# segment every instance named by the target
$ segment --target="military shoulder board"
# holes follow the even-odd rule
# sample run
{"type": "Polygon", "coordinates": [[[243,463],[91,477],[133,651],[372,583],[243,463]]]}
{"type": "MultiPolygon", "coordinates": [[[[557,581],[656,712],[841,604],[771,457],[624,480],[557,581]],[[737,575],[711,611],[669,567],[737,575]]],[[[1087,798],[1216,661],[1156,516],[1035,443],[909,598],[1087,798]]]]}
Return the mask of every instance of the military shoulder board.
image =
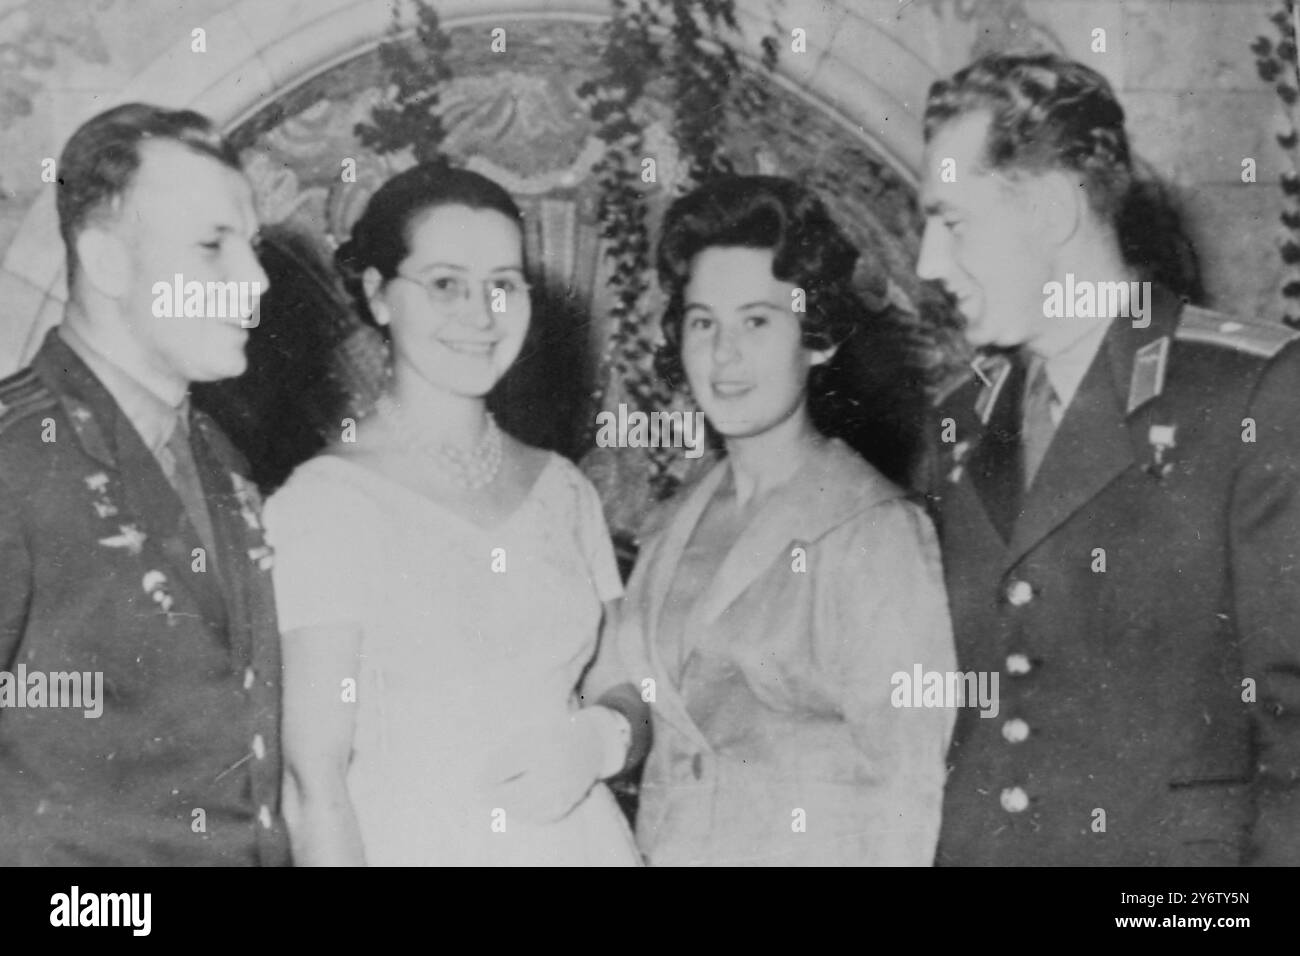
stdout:
{"type": "Polygon", "coordinates": [[[30,367],[0,380],[0,432],[4,431],[7,426],[22,417],[24,413],[53,406],[57,403],[55,397],[30,367]]]}
{"type": "Polygon", "coordinates": [[[1264,358],[1272,358],[1288,344],[1300,338],[1300,331],[1279,323],[1249,322],[1221,313],[1189,305],[1184,307],[1175,334],[1176,339],[1227,348],[1264,358]]]}

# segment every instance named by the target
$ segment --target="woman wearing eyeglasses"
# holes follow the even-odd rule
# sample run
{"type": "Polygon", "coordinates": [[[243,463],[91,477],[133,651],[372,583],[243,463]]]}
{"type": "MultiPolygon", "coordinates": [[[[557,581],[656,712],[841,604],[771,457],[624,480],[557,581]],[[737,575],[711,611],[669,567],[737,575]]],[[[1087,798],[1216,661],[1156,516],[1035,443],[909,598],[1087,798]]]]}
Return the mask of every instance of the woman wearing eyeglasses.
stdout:
{"type": "Polygon", "coordinates": [[[391,345],[391,379],[374,413],[297,471],[267,505],[284,659],[285,812],[298,865],[636,864],[639,859],[621,813],[601,779],[622,768],[630,735],[626,719],[601,705],[577,709],[574,687],[594,652],[604,606],[622,592],[596,492],[571,463],[559,456],[524,445],[498,428],[485,399],[520,353],[530,320],[521,213],[502,187],[470,171],[418,166],[393,178],[375,193],[335,260],[363,318],[384,330],[391,345]]]}

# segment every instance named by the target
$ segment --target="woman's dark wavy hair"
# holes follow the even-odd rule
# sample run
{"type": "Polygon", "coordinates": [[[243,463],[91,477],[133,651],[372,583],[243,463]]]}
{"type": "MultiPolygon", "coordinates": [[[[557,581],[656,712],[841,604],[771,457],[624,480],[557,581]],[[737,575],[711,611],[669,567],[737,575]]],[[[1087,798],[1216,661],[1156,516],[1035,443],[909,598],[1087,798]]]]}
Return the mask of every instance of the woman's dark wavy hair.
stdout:
{"type": "Polygon", "coordinates": [[[656,370],[676,387],[686,381],[680,355],[685,292],[695,255],[711,247],[741,247],[773,250],[773,277],[804,290],[806,311],[801,315],[804,346],[817,351],[839,345],[851,336],[864,320],[866,309],[851,285],[858,252],[830,217],[826,207],[816,195],[792,180],[771,176],[720,176],[674,202],[665,215],[657,257],[660,283],[668,298],[662,322],[664,345],[656,355],[656,370]]]}
{"type": "Polygon", "coordinates": [[[387,330],[377,326],[366,299],[362,278],[366,268],[375,267],[385,280],[393,279],[401,262],[409,255],[412,228],[418,218],[433,209],[453,205],[497,211],[524,229],[522,214],[511,196],[502,186],[475,172],[434,162],[420,164],[389,179],[373,194],[352,230],[351,237],[336,250],[334,264],[361,320],[387,334],[387,330]]]}
{"type": "Polygon", "coordinates": [[[915,436],[920,434],[924,399],[919,371],[909,368],[909,355],[898,325],[869,308],[852,286],[859,251],[834,222],[822,200],[810,190],[788,178],[752,175],[718,177],[674,202],[665,215],[657,256],[659,280],[668,300],[662,322],[663,344],[656,353],[656,370],[677,388],[686,380],[680,356],[685,293],[695,255],[712,247],[741,247],[773,250],[773,277],[804,290],[806,311],[800,315],[804,347],[815,350],[838,347],[832,359],[809,370],[808,405],[813,424],[824,434],[842,438],[889,477],[901,483],[908,482],[918,449],[915,436]]]}
{"type": "Polygon", "coordinates": [[[988,54],[930,87],[924,115],[924,139],[929,142],[938,128],[955,117],[986,110],[991,118],[983,149],[983,164],[989,169],[1035,173],[1064,168],[1081,175],[1092,209],[1102,220],[1114,225],[1125,260],[1149,279],[1167,286],[1184,298],[1197,303],[1204,298],[1199,263],[1177,201],[1150,171],[1135,163],[1125,127],[1125,115],[1107,79],[1092,68],[1054,53],[998,53],[988,54]]]}

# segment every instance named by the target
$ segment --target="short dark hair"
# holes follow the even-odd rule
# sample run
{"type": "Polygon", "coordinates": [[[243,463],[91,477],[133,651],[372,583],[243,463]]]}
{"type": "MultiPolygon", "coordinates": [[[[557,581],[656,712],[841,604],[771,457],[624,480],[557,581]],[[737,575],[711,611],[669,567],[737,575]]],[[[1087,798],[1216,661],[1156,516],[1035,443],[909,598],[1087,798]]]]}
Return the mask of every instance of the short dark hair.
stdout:
{"type": "Polygon", "coordinates": [[[947,78],[935,82],[930,88],[924,115],[924,137],[928,144],[938,127],[959,116],[986,110],[991,116],[982,154],[985,167],[997,170],[1041,172],[1065,168],[1082,175],[1091,207],[1105,223],[1116,224],[1134,176],[1129,143],[1124,124],[1124,113],[1107,79],[1091,68],[1053,53],[997,53],[984,56],[947,78]]]}
{"type": "Polygon", "coordinates": [[[773,276],[804,290],[806,311],[800,315],[804,346],[811,349],[827,349],[845,341],[865,319],[865,308],[852,287],[852,277],[859,253],[834,222],[818,195],[788,178],[756,175],[722,175],[675,201],[666,212],[658,249],[658,274],[667,302],[661,325],[664,344],[655,357],[658,372],[676,386],[685,379],[680,354],[685,288],[690,278],[691,262],[697,254],[711,247],[741,247],[773,250],[773,276]]]}
{"type": "Polygon", "coordinates": [[[824,203],[813,191],[789,179],[769,176],[728,176],[715,179],[674,203],[667,212],[658,249],[658,276],[669,301],[662,322],[664,343],[656,355],[656,368],[675,386],[685,378],[680,357],[684,291],[694,257],[706,248],[735,246],[773,250],[773,277],[804,289],[806,310],[800,317],[803,346],[813,349],[837,348],[833,358],[810,369],[807,389],[808,411],[814,426],[824,435],[841,438],[894,481],[908,483],[918,456],[925,406],[921,377],[909,350],[904,319],[892,305],[869,306],[852,284],[860,252],[833,221],[824,203]]]}
{"type": "Polygon", "coordinates": [[[434,208],[455,205],[500,212],[523,229],[523,216],[508,191],[494,181],[477,173],[434,161],[419,164],[390,178],[371,196],[362,214],[352,228],[351,237],[336,250],[334,262],[360,318],[371,326],[377,327],[369,308],[362,280],[365,269],[373,267],[387,280],[395,277],[399,265],[410,253],[411,228],[417,218],[434,208]]]}
{"type": "Polygon", "coordinates": [[[75,242],[88,220],[129,189],[141,164],[140,146],[147,140],[170,140],[216,160],[231,169],[242,171],[237,151],[220,133],[208,118],[192,110],[172,110],[144,103],[128,103],[98,114],[79,127],[64,146],[58,165],[57,208],[61,234],[66,250],[70,271],[76,260],[75,242]]]}

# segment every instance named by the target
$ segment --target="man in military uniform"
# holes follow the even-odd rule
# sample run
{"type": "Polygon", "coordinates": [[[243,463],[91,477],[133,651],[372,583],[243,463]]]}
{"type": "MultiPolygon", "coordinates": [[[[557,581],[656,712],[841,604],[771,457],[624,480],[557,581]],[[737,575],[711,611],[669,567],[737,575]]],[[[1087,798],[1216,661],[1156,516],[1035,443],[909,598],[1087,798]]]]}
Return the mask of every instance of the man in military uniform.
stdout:
{"type": "Polygon", "coordinates": [[[955,296],[971,344],[982,351],[970,377],[941,397],[934,427],[937,448],[932,486],[961,670],[997,675],[1000,699],[996,718],[964,707],[954,734],[937,863],[951,865],[1300,863],[1300,347],[1285,327],[1235,320],[1185,304],[1126,263],[1116,225],[1133,179],[1122,111],[1103,76],[1057,56],[985,57],[932,87],[927,106],[923,201],[927,220],[917,271],[955,296]]]}
{"type": "Polygon", "coordinates": [[[0,383],[0,665],[11,693],[0,695],[0,865],[286,864],[289,854],[278,802],[280,661],[269,570],[271,555],[262,538],[257,496],[234,449],[211,421],[188,405],[188,384],[241,374],[250,316],[210,308],[178,310],[155,292],[176,282],[248,282],[254,298],[267,284],[252,247],[257,226],[250,187],[232,150],[201,115],[132,103],[96,116],[72,135],[59,162],[58,211],[68,259],[68,304],[62,325],[51,331],[31,366],[0,383]],[[102,713],[97,716],[37,687],[53,687],[72,671],[103,680],[102,713]]]}

